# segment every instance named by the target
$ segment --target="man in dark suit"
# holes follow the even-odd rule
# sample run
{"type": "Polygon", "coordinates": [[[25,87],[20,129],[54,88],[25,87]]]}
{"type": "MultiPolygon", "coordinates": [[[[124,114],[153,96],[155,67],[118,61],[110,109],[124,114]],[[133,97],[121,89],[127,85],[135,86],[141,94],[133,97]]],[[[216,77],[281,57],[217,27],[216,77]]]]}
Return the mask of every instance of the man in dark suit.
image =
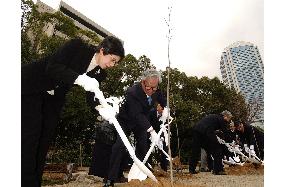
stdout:
{"type": "MultiPolygon", "coordinates": [[[[152,69],[144,71],[142,75],[141,81],[128,89],[126,94],[125,101],[121,107],[118,114],[117,118],[122,128],[128,137],[132,131],[136,140],[136,155],[139,160],[143,160],[149,148],[149,144],[147,143],[148,137],[148,133],[150,133],[153,140],[158,136],[156,132],[151,125],[149,118],[150,111],[153,107],[155,102],[162,103],[161,98],[156,92],[158,88],[158,85],[161,81],[161,77],[159,71],[152,69]]],[[[122,158],[126,155],[126,150],[124,145],[120,137],[118,136],[112,148],[112,153],[109,166],[108,180],[106,182],[104,186],[114,186],[114,181],[116,181],[118,177],[121,166],[122,158]]]]}
{"type": "Polygon", "coordinates": [[[93,102],[94,108],[94,91],[97,97],[103,95],[99,89],[99,83],[106,78],[106,73],[104,69],[112,67],[117,63],[124,58],[124,49],[120,40],[114,37],[107,37],[96,47],[86,43],[80,39],[73,39],[67,42],[53,54],[37,61],[28,64],[22,65],[21,74],[21,165],[21,179],[22,187],[37,187],[41,186],[41,181],[46,155],[60,116],[60,112],[65,101],[65,97],[67,93],[74,84],[81,86],[88,92],[87,95],[89,102],[93,102]]]}
{"type": "Polygon", "coordinates": [[[193,128],[193,134],[192,151],[191,155],[189,159],[189,173],[194,174],[198,173],[195,170],[201,148],[205,149],[207,153],[207,157],[213,157],[213,161],[212,166],[208,162],[208,167],[213,170],[213,174],[218,175],[224,175],[223,167],[222,162],[223,154],[222,147],[219,143],[216,136],[216,130],[221,130],[226,131],[228,123],[231,121],[232,115],[229,111],[225,110],[220,114],[210,114],[201,119],[193,128]]]}
{"type": "Polygon", "coordinates": [[[238,121],[234,123],[241,142],[243,145],[246,144],[248,145],[250,150],[255,152],[256,156],[260,158],[262,160],[264,160],[264,133],[252,125],[246,124],[240,121],[238,121]]]}

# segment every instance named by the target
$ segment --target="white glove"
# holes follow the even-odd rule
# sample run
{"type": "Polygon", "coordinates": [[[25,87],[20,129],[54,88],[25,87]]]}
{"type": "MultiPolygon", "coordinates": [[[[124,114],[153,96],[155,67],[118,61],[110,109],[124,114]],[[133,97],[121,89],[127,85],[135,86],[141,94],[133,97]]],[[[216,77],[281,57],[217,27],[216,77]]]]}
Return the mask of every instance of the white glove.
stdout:
{"type": "Polygon", "coordinates": [[[163,142],[164,140],[167,147],[168,145],[168,132],[166,126],[163,126],[161,123],[160,128],[163,128],[162,131],[164,135],[165,139],[163,137],[163,142]]]}
{"type": "Polygon", "coordinates": [[[244,148],[245,152],[249,153],[250,151],[249,146],[248,148],[247,144],[244,144],[244,148]]]}
{"type": "Polygon", "coordinates": [[[236,164],[236,162],[233,158],[229,157],[228,161],[232,163],[232,164],[236,164]]]}
{"type": "Polygon", "coordinates": [[[164,123],[166,122],[169,112],[168,108],[166,107],[164,107],[162,114],[162,116],[158,119],[164,123]]]}
{"type": "Polygon", "coordinates": [[[81,75],[80,74],[76,80],[75,80],[74,84],[77,84],[83,87],[86,91],[90,91],[94,93],[95,93],[95,97],[99,99],[100,102],[104,101],[104,97],[103,92],[99,89],[99,85],[98,81],[94,78],[92,78],[88,76],[85,74],[81,75]]]}
{"type": "Polygon", "coordinates": [[[150,132],[151,137],[150,138],[151,142],[155,144],[155,145],[159,145],[159,139],[157,134],[155,130],[154,130],[152,126],[146,131],[149,132],[150,132]]]}
{"type": "Polygon", "coordinates": [[[234,147],[237,152],[238,152],[242,151],[240,150],[240,146],[239,145],[235,145],[234,147]]]}
{"type": "Polygon", "coordinates": [[[74,84],[80,85],[81,86],[87,91],[89,91],[94,92],[99,89],[99,85],[98,81],[94,78],[92,78],[86,75],[86,72],[85,74],[79,75],[77,79],[75,80],[74,84]]]}
{"type": "Polygon", "coordinates": [[[165,138],[161,137],[158,142],[158,146],[160,150],[161,149],[162,151],[163,147],[163,143],[164,139],[165,138]]]}
{"type": "Polygon", "coordinates": [[[241,160],[240,160],[239,156],[234,156],[233,159],[236,163],[240,163],[241,160]]]}
{"type": "Polygon", "coordinates": [[[254,154],[255,156],[254,145],[250,145],[250,152],[253,156],[254,154]]]}
{"type": "Polygon", "coordinates": [[[111,120],[115,118],[116,114],[116,113],[112,106],[111,106],[107,104],[103,105],[98,105],[96,108],[96,110],[98,110],[100,115],[106,120],[110,122],[111,122],[111,120]]]}

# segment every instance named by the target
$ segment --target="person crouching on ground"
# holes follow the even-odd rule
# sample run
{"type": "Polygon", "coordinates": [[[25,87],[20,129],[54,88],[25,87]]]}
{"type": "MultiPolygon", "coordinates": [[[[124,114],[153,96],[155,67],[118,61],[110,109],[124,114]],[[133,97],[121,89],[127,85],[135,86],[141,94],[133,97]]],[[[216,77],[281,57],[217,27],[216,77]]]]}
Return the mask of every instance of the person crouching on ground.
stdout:
{"type": "Polygon", "coordinates": [[[226,174],[223,169],[222,159],[223,157],[223,153],[222,148],[217,139],[215,131],[220,129],[225,130],[227,129],[227,124],[231,121],[232,115],[229,111],[225,110],[220,114],[210,114],[201,119],[193,128],[193,134],[192,151],[191,155],[189,159],[189,173],[193,174],[197,174],[196,169],[198,159],[201,148],[205,149],[209,158],[212,154],[213,160],[212,165],[208,163],[208,167],[212,170],[214,175],[222,175],[226,174]]]}

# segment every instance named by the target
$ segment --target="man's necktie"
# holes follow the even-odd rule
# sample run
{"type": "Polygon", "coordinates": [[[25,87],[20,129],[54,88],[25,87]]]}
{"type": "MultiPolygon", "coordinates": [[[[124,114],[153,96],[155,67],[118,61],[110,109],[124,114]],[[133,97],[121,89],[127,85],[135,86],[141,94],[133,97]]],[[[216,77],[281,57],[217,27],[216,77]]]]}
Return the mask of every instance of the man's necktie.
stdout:
{"type": "Polygon", "coordinates": [[[151,96],[148,96],[147,100],[148,98],[148,104],[151,105],[152,100],[151,96]]]}

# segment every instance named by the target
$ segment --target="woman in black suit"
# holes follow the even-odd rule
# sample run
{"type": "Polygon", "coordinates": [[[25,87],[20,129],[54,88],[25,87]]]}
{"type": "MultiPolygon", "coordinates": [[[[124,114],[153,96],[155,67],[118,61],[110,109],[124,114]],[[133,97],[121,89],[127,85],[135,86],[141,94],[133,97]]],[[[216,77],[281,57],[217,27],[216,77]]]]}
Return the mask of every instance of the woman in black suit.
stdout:
{"type": "Polygon", "coordinates": [[[96,47],[86,43],[80,39],[73,39],[67,42],[53,54],[49,56],[29,64],[22,65],[21,72],[21,163],[21,179],[22,187],[40,187],[41,181],[46,154],[60,116],[60,112],[65,101],[65,97],[67,93],[74,84],[81,86],[87,91],[88,100],[94,102],[94,91],[97,96],[100,92],[98,91],[99,83],[106,78],[106,73],[104,69],[112,67],[124,58],[124,49],[120,40],[112,36],[108,36],[96,47]]]}

